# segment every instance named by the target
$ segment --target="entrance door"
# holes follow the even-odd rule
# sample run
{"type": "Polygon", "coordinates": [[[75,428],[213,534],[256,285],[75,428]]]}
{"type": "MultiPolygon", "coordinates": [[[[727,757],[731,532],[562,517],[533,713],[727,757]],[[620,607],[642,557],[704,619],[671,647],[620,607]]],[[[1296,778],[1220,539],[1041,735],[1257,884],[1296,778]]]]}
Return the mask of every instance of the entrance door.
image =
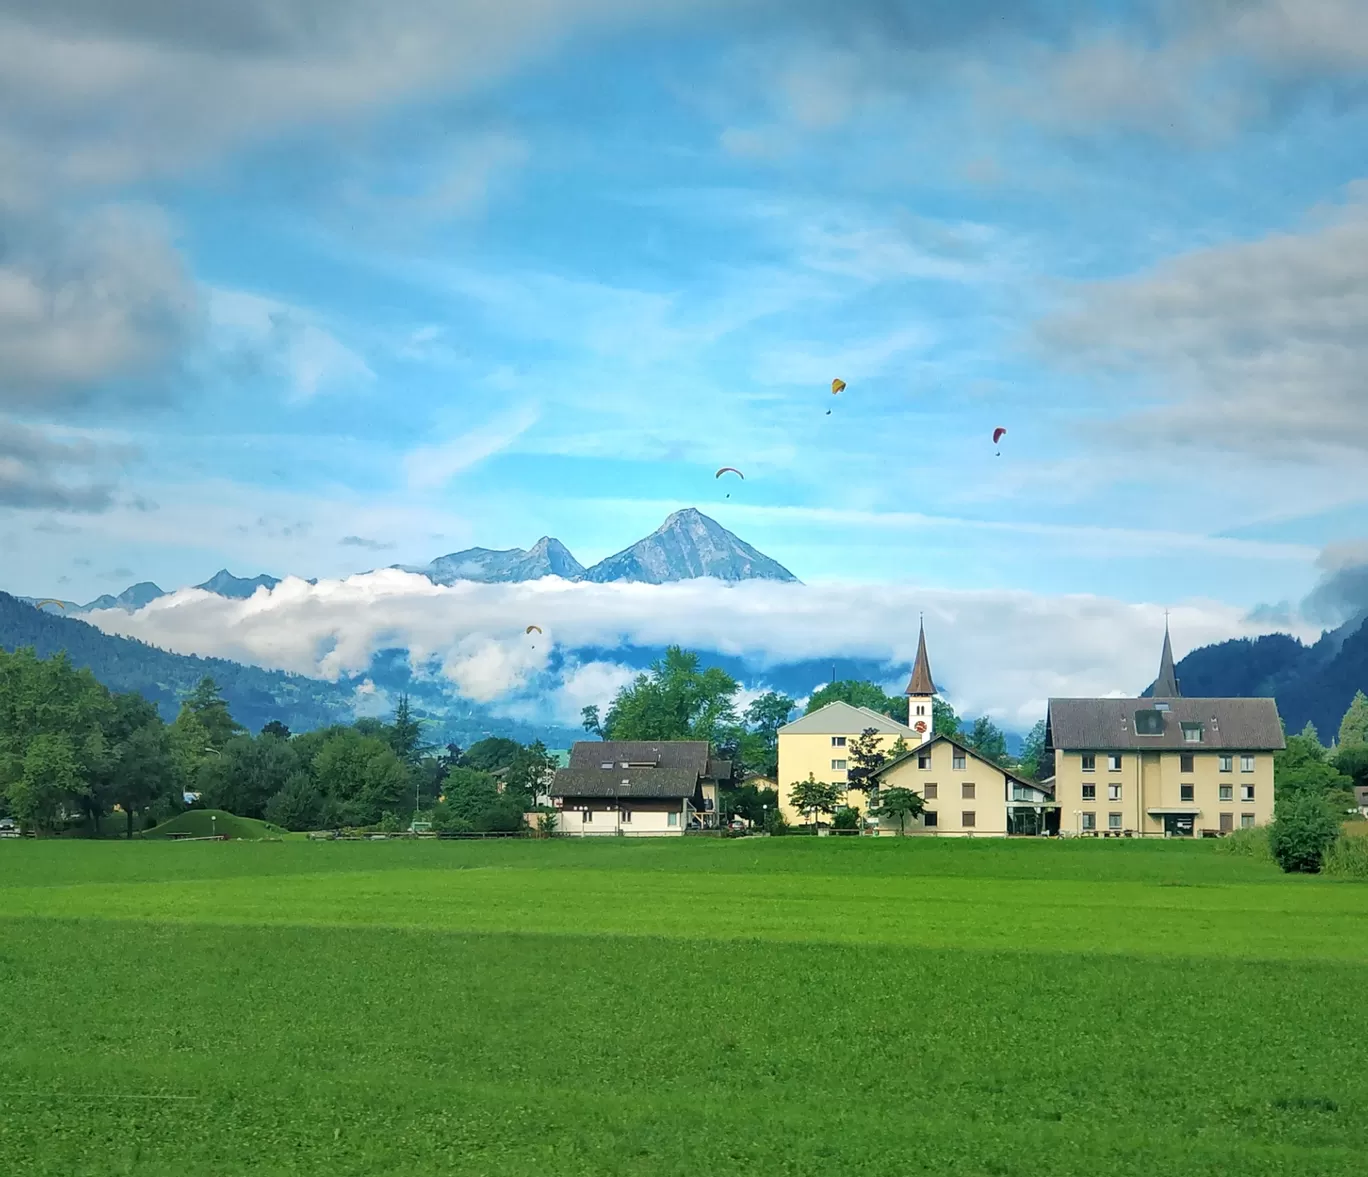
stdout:
{"type": "Polygon", "coordinates": [[[1194,833],[1195,817],[1189,814],[1165,814],[1164,819],[1164,825],[1165,833],[1171,836],[1192,837],[1194,833]]]}

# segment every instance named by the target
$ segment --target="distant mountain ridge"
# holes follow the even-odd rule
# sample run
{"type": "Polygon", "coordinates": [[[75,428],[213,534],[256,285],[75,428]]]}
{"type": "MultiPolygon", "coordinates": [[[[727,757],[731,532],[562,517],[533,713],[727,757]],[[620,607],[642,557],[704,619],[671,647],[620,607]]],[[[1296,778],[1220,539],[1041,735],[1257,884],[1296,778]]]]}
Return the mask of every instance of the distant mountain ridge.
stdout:
{"type": "MultiPolygon", "coordinates": [[[[545,535],[530,549],[468,549],[435,558],[427,565],[390,565],[394,569],[421,575],[438,585],[449,586],[463,580],[485,583],[520,583],[552,576],[591,583],[631,582],[661,584],[700,578],[714,578],[729,582],[758,579],[801,584],[795,575],[693,507],[673,512],[655,532],[586,569],[560,540],[545,535]]],[[[135,611],[168,593],[147,580],[134,585],[115,596],[105,594],[84,605],[62,601],[68,615],[114,608],[135,611]]],[[[243,579],[222,568],[212,578],[193,587],[230,599],[249,599],[260,586],[272,590],[281,580],[268,574],[243,579]]],[[[37,598],[19,597],[27,604],[37,604],[37,598]]]]}
{"type": "Polygon", "coordinates": [[[1361,613],[1309,646],[1288,634],[1276,633],[1252,639],[1230,640],[1194,650],[1175,665],[1181,693],[1190,697],[1274,697],[1288,732],[1300,731],[1308,721],[1314,724],[1323,742],[1329,744],[1337,735],[1339,724],[1357,689],[1368,691],[1368,613],[1361,613]]]}

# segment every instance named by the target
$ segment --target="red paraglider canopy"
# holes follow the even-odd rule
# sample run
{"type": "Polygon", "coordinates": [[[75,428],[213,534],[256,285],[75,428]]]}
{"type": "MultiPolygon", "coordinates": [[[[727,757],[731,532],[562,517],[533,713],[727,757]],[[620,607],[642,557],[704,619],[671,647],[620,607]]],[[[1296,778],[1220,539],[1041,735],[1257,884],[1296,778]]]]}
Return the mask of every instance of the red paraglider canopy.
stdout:
{"type": "Polygon", "coordinates": [[[993,440],[994,444],[998,443],[1007,432],[1007,429],[1003,427],[998,427],[994,429],[993,440]]]}

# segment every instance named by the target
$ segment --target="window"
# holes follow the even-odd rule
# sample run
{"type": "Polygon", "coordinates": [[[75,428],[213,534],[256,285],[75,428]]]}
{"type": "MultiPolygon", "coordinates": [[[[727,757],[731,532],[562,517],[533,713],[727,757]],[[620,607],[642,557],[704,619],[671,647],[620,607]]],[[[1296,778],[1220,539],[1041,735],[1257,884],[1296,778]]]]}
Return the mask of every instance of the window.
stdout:
{"type": "Polygon", "coordinates": [[[621,819],[624,824],[630,824],[632,820],[632,812],[629,810],[623,810],[621,813],[621,819]]]}
{"type": "Polygon", "coordinates": [[[667,826],[672,827],[677,827],[678,825],[679,814],[676,812],[669,812],[667,815],[667,826]]]}
{"type": "Polygon", "coordinates": [[[1221,754],[1219,757],[1219,771],[1225,773],[1233,771],[1233,756],[1229,754],[1221,754]]]}
{"type": "Polygon", "coordinates": [[[966,767],[966,755],[962,750],[956,749],[953,754],[952,765],[953,769],[962,770],[966,767]]]}
{"type": "Polygon", "coordinates": [[[1255,766],[1255,757],[1250,754],[1241,754],[1241,771],[1245,773],[1250,773],[1254,772],[1255,766]]]}
{"type": "Polygon", "coordinates": [[[1091,772],[1095,771],[1095,755],[1091,754],[1083,754],[1081,757],[1081,769],[1085,772],[1091,772]]]}
{"type": "Polygon", "coordinates": [[[975,799],[976,795],[976,787],[974,783],[966,782],[962,784],[962,799],[975,799]]]}
{"type": "Polygon", "coordinates": [[[836,771],[844,771],[847,767],[847,759],[832,759],[830,763],[831,770],[836,771]]]}
{"type": "Polygon", "coordinates": [[[600,769],[608,770],[613,768],[615,764],[611,761],[606,762],[601,762],[600,769]]]}
{"type": "Polygon", "coordinates": [[[1157,710],[1150,708],[1136,711],[1134,716],[1135,726],[1135,733],[1140,736],[1158,736],[1164,734],[1164,723],[1163,714],[1157,710]]]}
{"type": "Polygon", "coordinates": [[[1109,801],[1120,801],[1122,798],[1122,786],[1118,783],[1113,783],[1108,785],[1108,797],[1109,801]]]}
{"type": "Polygon", "coordinates": [[[582,822],[586,824],[592,823],[593,817],[593,811],[588,809],[582,810],[582,822]]]}
{"type": "Polygon", "coordinates": [[[1255,800],[1255,785],[1241,785],[1241,798],[1242,802],[1251,803],[1255,800]]]}
{"type": "Polygon", "coordinates": [[[843,736],[831,736],[831,747],[845,747],[847,742],[847,737],[843,736]]]}
{"type": "Polygon", "coordinates": [[[1233,801],[1233,786],[1228,784],[1223,784],[1219,786],[1219,800],[1223,802],[1228,802],[1233,801]]]}
{"type": "Polygon", "coordinates": [[[1195,758],[1193,753],[1180,753],[1180,771],[1184,773],[1191,773],[1195,771],[1195,758]]]}
{"type": "Polygon", "coordinates": [[[1092,812],[1083,812],[1081,815],[1083,831],[1091,831],[1096,829],[1096,815],[1092,812]]]}
{"type": "Polygon", "coordinates": [[[938,819],[936,811],[928,810],[923,812],[924,824],[925,828],[936,828],[938,825],[938,819]]]}
{"type": "Polygon", "coordinates": [[[924,785],[924,800],[933,800],[938,799],[938,784],[933,782],[929,782],[924,785]]]}
{"type": "Polygon", "coordinates": [[[1221,832],[1226,833],[1233,831],[1233,813],[1223,812],[1219,816],[1219,828],[1221,832]]]}
{"type": "Polygon", "coordinates": [[[1122,814],[1118,812],[1112,812],[1108,814],[1108,826],[1109,830],[1121,830],[1122,826],[1122,814]]]}
{"type": "Polygon", "coordinates": [[[1198,743],[1202,742],[1203,736],[1203,725],[1200,723],[1184,723],[1181,725],[1184,742],[1189,743],[1198,743]]]}
{"type": "Polygon", "coordinates": [[[1012,788],[1012,800],[1028,802],[1037,800],[1036,794],[1037,790],[1025,785],[1013,783],[1012,788]]]}
{"type": "Polygon", "coordinates": [[[1194,798],[1194,786],[1191,784],[1180,784],[1180,801],[1187,803],[1193,802],[1194,798]]]}
{"type": "Polygon", "coordinates": [[[975,827],[976,816],[974,811],[962,811],[962,826],[966,828],[971,828],[975,827]]]}
{"type": "Polygon", "coordinates": [[[1241,828],[1253,828],[1255,824],[1255,815],[1253,814],[1246,813],[1241,815],[1241,828]]]}
{"type": "Polygon", "coordinates": [[[918,766],[919,770],[930,770],[931,766],[931,759],[930,754],[923,753],[918,755],[918,766]]]}
{"type": "Polygon", "coordinates": [[[925,706],[922,704],[918,704],[916,708],[916,714],[919,716],[925,716],[925,706]]]}
{"type": "Polygon", "coordinates": [[[1096,787],[1095,783],[1084,783],[1082,786],[1082,799],[1086,801],[1091,801],[1096,799],[1096,787]]]}
{"type": "Polygon", "coordinates": [[[1109,754],[1108,759],[1108,771],[1121,771],[1122,765],[1122,758],[1121,754],[1109,754]]]}

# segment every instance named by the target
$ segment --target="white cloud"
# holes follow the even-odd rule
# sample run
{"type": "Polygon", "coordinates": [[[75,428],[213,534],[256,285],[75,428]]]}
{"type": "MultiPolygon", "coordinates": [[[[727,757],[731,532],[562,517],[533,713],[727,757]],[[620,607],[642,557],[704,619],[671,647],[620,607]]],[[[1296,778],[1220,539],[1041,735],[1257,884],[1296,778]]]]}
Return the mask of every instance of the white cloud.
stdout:
{"type": "Polygon", "coordinates": [[[339,340],[315,312],[254,293],[219,288],[208,291],[209,314],[218,347],[228,356],[231,368],[254,369],[283,379],[295,399],[309,400],[322,391],[345,388],[374,381],[374,374],[364,358],[339,340]]]}
{"type": "MultiPolygon", "coordinates": [[[[421,577],[389,570],[311,586],[293,577],[247,601],[231,601],[188,589],[157,601],[135,614],[96,613],[90,619],[104,630],[135,636],[173,650],[209,654],[325,677],[364,672],[377,650],[403,644],[420,663],[438,657],[448,680],[472,698],[527,709],[526,694],[557,689],[544,673],[552,641],[563,650],[675,644],[746,658],[756,668],[827,656],[884,659],[907,666],[915,655],[917,613],[924,611],[935,672],[957,710],[970,714],[988,713],[1015,727],[1035,721],[1049,696],[1139,691],[1153,676],[1164,619],[1162,608],[1082,595],[1050,597],[1021,592],[953,592],[908,586],[848,585],[800,586],[753,582],[730,587],[703,580],[663,586],[574,584],[553,578],[524,584],[434,586],[421,577]],[[523,631],[530,618],[546,630],[534,643],[523,631]]],[[[1186,648],[1259,631],[1240,609],[1199,600],[1175,608],[1171,621],[1180,657],[1186,648]]],[[[605,703],[627,674],[608,663],[571,668],[559,685],[558,713],[571,720],[586,700],[605,703]]]]}
{"type": "Polygon", "coordinates": [[[438,445],[420,447],[408,453],[404,463],[410,485],[417,489],[435,489],[494,455],[507,449],[538,421],[538,412],[533,406],[523,406],[513,411],[438,445]]]}

